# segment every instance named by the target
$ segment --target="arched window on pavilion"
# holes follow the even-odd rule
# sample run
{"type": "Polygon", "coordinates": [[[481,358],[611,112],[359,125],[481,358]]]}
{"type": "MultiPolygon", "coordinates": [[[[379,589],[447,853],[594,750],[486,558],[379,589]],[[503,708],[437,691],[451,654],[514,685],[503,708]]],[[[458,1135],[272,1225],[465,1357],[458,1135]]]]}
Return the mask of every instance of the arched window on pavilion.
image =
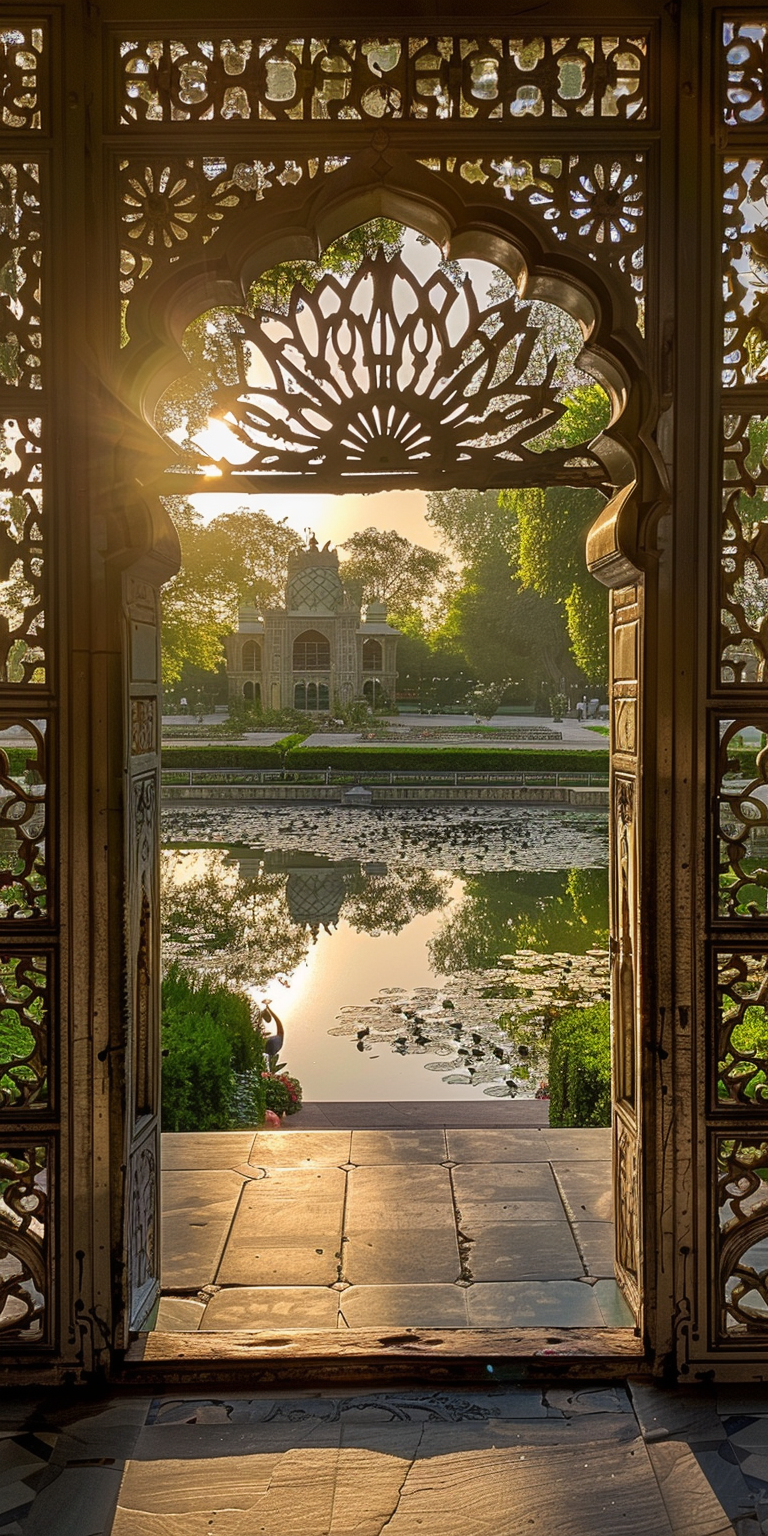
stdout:
{"type": "Polygon", "coordinates": [[[381,671],[383,663],[383,651],[381,643],[377,640],[369,638],[363,642],[362,653],[362,668],[364,672],[376,672],[381,671]]]}
{"type": "Polygon", "coordinates": [[[327,670],[330,666],[330,643],[327,637],[315,630],[306,630],[295,639],[293,647],[293,671],[304,671],[327,670]]]}

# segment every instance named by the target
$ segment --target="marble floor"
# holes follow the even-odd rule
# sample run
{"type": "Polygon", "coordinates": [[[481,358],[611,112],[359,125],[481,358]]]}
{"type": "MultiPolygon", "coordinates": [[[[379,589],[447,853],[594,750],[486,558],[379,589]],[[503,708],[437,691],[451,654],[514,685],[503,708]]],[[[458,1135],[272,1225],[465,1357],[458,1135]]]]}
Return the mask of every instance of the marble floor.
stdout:
{"type": "Polygon", "coordinates": [[[282,1536],[552,1536],[763,1536],[768,1532],[768,1401],[762,1388],[688,1388],[674,1392],[631,1379],[626,1385],[491,1386],[485,1391],[431,1390],[331,1392],[233,1392],[140,1396],[125,1392],[98,1397],[69,1390],[4,1395],[0,1403],[0,1536],[263,1536],[278,1529],[282,1536]]]}
{"type": "Polygon", "coordinates": [[[610,1133],[602,1130],[554,1130],[540,1126],[461,1129],[429,1126],[411,1130],[339,1129],[165,1135],[163,1139],[163,1295],[153,1323],[160,1331],[301,1330],[395,1327],[487,1328],[554,1327],[632,1327],[632,1318],[614,1281],[610,1133]]]}

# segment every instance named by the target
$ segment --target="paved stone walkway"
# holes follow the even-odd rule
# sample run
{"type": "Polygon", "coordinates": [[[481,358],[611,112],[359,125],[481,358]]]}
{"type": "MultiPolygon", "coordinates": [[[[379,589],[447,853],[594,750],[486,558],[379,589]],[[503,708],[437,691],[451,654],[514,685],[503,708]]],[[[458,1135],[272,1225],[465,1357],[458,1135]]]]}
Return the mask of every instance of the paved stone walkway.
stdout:
{"type": "Polygon", "coordinates": [[[98,1399],[68,1391],[4,1396],[0,1402],[0,1536],[267,1536],[490,1536],[735,1536],[764,1536],[768,1529],[768,1403],[762,1389],[734,1388],[670,1392],[632,1381],[619,1386],[491,1386],[487,1391],[317,1392],[211,1392],[150,1397],[116,1393],[98,1399]]]}
{"type": "Polygon", "coordinates": [[[413,1129],[182,1134],[163,1137],[163,1293],[156,1324],[161,1331],[423,1327],[632,1327],[632,1319],[613,1278],[613,1238],[609,1132],[539,1129],[413,1129]]]}

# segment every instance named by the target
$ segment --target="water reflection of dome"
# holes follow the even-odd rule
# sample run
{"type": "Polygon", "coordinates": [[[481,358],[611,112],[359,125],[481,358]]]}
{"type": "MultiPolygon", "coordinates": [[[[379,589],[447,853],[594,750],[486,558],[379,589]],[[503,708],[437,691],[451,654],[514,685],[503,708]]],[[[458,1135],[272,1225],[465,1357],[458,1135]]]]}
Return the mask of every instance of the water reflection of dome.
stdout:
{"type": "Polygon", "coordinates": [[[343,870],[338,866],[293,868],[289,871],[286,890],[287,905],[292,922],[309,928],[316,934],[321,927],[329,929],[338,923],[342,907],[347,891],[347,884],[343,870]]]}

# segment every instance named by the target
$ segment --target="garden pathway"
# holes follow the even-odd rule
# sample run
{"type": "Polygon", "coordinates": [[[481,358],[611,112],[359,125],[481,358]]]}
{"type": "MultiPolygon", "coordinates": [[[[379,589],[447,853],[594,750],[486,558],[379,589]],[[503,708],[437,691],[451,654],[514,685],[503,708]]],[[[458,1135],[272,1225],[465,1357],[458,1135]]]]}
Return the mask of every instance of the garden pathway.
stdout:
{"type": "Polygon", "coordinates": [[[632,1320],[614,1280],[610,1131],[556,1130],[541,1126],[469,1129],[423,1126],[412,1130],[346,1129],[165,1135],[163,1139],[163,1294],[155,1326],[161,1331],[367,1328],[632,1327],[632,1320]]]}

